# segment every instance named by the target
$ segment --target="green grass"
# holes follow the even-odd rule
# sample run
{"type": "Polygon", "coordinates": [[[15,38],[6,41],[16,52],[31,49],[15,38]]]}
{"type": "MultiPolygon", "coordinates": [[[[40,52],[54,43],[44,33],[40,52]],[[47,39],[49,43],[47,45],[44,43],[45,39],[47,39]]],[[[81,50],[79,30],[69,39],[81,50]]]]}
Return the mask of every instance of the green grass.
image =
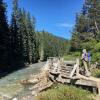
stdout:
{"type": "Polygon", "coordinates": [[[48,90],[39,94],[36,99],[37,100],[94,100],[92,98],[93,96],[94,95],[89,92],[80,88],[77,88],[73,86],[69,86],[60,84],[61,85],[58,85],[54,88],[48,90]]]}
{"type": "Polygon", "coordinates": [[[76,58],[80,58],[81,56],[80,52],[70,52],[70,53],[63,56],[64,60],[75,60],[76,58]]]}
{"type": "Polygon", "coordinates": [[[93,69],[92,68],[91,74],[92,72],[92,76],[99,78],[100,78],[100,69],[95,69],[97,68],[93,69]]]}

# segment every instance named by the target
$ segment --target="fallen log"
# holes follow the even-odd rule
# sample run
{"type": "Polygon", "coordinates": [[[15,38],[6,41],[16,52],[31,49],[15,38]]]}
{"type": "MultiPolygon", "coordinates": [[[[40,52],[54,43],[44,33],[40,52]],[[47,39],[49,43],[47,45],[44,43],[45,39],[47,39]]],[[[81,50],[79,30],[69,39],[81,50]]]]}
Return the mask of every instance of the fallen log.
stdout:
{"type": "Polygon", "coordinates": [[[24,85],[31,84],[35,84],[39,82],[39,77],[36,75],[33,76],[23,80],[22,79],[20,83],[24,85]]]}
{"type": "MultiPolygon", "coordinates": [[[[36,95],[41,92],[48,89],[49,88],[53,85],[53,82],[48,82],[48,83],[41,86],[41,88],[39,85],[38,89],[34,90],[36,89],[33,89],[32,94],[32,95],[36,95]]],[[[37,87],[36,86],[36,88],[37,88],[37,87]]]]}

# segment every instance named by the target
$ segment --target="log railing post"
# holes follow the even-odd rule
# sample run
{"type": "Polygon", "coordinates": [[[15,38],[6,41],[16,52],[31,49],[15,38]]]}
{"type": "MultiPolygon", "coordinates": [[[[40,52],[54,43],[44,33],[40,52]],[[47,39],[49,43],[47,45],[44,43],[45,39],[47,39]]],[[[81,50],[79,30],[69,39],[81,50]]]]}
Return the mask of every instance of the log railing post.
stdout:
{"type": "Polygon", "coordinates": [[[99,97],[100,95],[100,86],[97,86],[98,92],[99,97]]]}
{"type": "Polygon", "coordinates": [[[79,58],[77,58],[76,61],[77,66],[76,71],[76,76],[80,75],[79,74],[79,58]]]}
{"type": "Polygon", "coordinates": [[[70,77],[74,77],[73,76],[76,70],[76,76],[79,75],[79,59],[76,59],[76,64],[75,64],[73,69],[70,75],[70,77]]]}

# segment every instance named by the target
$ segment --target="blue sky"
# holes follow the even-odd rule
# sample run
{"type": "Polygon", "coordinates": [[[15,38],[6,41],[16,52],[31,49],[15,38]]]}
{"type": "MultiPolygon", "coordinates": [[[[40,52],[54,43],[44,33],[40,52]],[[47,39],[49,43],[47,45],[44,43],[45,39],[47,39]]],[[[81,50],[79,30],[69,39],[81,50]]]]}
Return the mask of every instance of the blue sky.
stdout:
{"type": "MultiPolygon", "coordinates": [[[[69,39],[71,38],[71,32],[74,26],[75,22],[75,16],[78,11],[79,13],[82,7],[83,2],[84,4],[84,0],[19,0],[19,5],[21,8],[25,8],[25,10],[30,12],[32,16],[34,16],[36,19],[36,30],[41,31],[41,30],[45,30],[49,32],[54,34],[55,35],[69,39]]],[[[7,4],[8,8],[7,6],[7,12],[8,18],[10,21],[12,9],[12,0],[4,0],[7,4]]]]}

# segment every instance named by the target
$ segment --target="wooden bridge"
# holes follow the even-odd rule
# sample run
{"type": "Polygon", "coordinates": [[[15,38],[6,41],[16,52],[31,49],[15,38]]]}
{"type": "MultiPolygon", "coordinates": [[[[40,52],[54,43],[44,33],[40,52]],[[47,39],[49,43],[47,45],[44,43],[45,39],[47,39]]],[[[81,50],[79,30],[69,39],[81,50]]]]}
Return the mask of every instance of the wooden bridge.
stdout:
{"type": "Polygon", "coordinates": [[[100,96],[100,79],[92,77],[93,76],[87,77],[85,76],[80,74],[79,71],[80,71],[79,64],[79,59],[76,59],[76,61],[64,61],[63,59],[55,58],[49,58],[47,62],[45,67],[49,70],[49,78],[54,82],[58,82],[66,84],[71,84],[87,88],[91,88],[93,91],[94,92],[98,93],[100,96]]]}

